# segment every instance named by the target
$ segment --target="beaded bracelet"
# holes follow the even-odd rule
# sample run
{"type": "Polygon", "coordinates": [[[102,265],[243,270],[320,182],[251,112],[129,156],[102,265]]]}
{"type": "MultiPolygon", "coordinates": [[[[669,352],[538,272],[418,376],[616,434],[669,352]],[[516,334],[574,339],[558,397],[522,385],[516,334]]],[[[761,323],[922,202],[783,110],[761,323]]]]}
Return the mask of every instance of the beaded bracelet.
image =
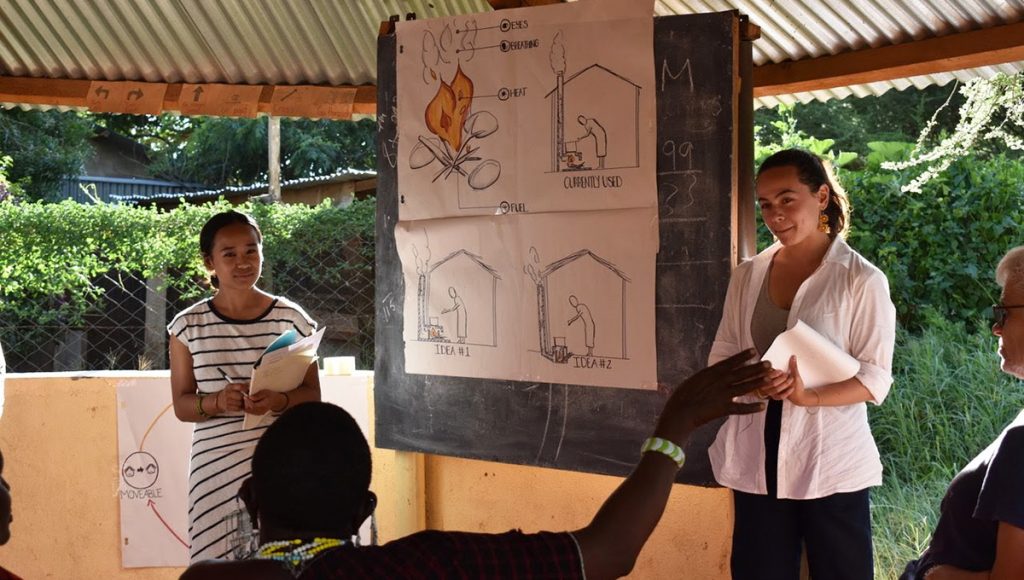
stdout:
{"type": "Polygon", "coordinates": [[[641,453],[652,451],[664,454],[670,458],[677,464],[678,468],[682,468],[685,462],[685,452],[677,445],[669,440],[657,437],[650,437],[644,443],[641,449],[641,453]]]}
{"type": "Polygon", "coordinates": [[[209,418],[210,416],[204,409],[202,404],[204,398],[209,394],[197,391],[197,411],[200,417],[205,418],[209,418]]]}

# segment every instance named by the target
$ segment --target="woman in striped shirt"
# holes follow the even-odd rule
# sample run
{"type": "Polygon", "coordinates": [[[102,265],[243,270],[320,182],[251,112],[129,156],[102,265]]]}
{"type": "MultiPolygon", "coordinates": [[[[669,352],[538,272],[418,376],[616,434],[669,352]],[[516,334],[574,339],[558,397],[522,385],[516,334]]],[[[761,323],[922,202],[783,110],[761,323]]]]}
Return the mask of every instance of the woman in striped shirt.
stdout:
{"type": "Polygon", "coordinates": [[[246,430],[242,428],[244,413],[277,414],[301,402],[321,399],[316,363],[311,364],[301,385],[287,394],[266,390],[248,397],[248,383],[253,365],[267,346],[285,331],[294,330],[306,337],[316,330],[316,323],[298,305],[284,298],[272,296],[255,286],[261,274],[263,260],[261,231],[251,216],[235,211],[225,211],[210,218],[200,232],[200,251],[217,293],[179,313],[168,327],[172,394],[175,413],[180,420],[195,423],[190,463],[189,494],[190,562],[213,558],[238,559],[247,556],[253,537],[237,494],[240,484],[250,473],[250,462],[255,445],[266,426],[246,430]]]}

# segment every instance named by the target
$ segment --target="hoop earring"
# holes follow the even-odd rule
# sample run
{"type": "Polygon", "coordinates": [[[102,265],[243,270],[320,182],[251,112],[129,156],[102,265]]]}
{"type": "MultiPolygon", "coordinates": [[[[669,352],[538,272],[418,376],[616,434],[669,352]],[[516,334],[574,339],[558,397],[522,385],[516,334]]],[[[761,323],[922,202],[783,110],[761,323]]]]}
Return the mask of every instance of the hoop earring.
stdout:
{"type": "Polygon", "coordinates": [[[831,228],[829,224],[829,218],[823,211],[819,217],[819,223],[818,230],[823,233],[827,234],[831,234],[831,228]]]}

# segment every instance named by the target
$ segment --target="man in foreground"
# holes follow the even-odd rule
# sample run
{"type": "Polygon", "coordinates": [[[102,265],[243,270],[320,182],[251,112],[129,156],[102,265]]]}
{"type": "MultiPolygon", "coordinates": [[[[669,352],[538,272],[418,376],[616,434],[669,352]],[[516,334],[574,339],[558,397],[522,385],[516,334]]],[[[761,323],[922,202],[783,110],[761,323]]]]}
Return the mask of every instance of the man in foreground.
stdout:
{"type": "Polygon", "coordinates": [[[685,458],[682,451],[690,434],[702,424],[725,415],[759,412],[763,403],[736,403],[733,398],[768,385],[771,368],[767,363],[748,364],[754,351],[745,351],[688,377],[670,396],[651,437],[643,444],[641,462],[605,502],[589,525],[573,532],[483,534],[426,530],[380,546],[355,547],[349,541],[376,506],[376,495],[369,490],[371,463],[369,447],[357,424],[344,410],[326,403],[305,403],[287,411],[263,434],[253,457],[252,476],[243,483],[240,493],[260,533],[261,546],[248,560],[235,562],[206,561],[190,566],[182,580],[222,579],[455,578],[581,578],[600,579],[621,577],[631,571],[642,548],[661,517],[675,477],[685,458]]]}

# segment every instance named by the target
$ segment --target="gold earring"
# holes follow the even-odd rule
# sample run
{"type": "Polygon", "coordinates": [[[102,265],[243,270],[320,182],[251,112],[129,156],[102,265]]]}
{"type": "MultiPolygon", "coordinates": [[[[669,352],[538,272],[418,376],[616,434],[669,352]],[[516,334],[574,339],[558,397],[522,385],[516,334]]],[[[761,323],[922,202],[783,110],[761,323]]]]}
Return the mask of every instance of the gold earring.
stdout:
{"type": "Polygon", "coordinates": [[[822,233],[831,234],[831,229],[829,223],[829,218],[823,211],[819,218],[819,224],[818,228],[822,233]]]}

